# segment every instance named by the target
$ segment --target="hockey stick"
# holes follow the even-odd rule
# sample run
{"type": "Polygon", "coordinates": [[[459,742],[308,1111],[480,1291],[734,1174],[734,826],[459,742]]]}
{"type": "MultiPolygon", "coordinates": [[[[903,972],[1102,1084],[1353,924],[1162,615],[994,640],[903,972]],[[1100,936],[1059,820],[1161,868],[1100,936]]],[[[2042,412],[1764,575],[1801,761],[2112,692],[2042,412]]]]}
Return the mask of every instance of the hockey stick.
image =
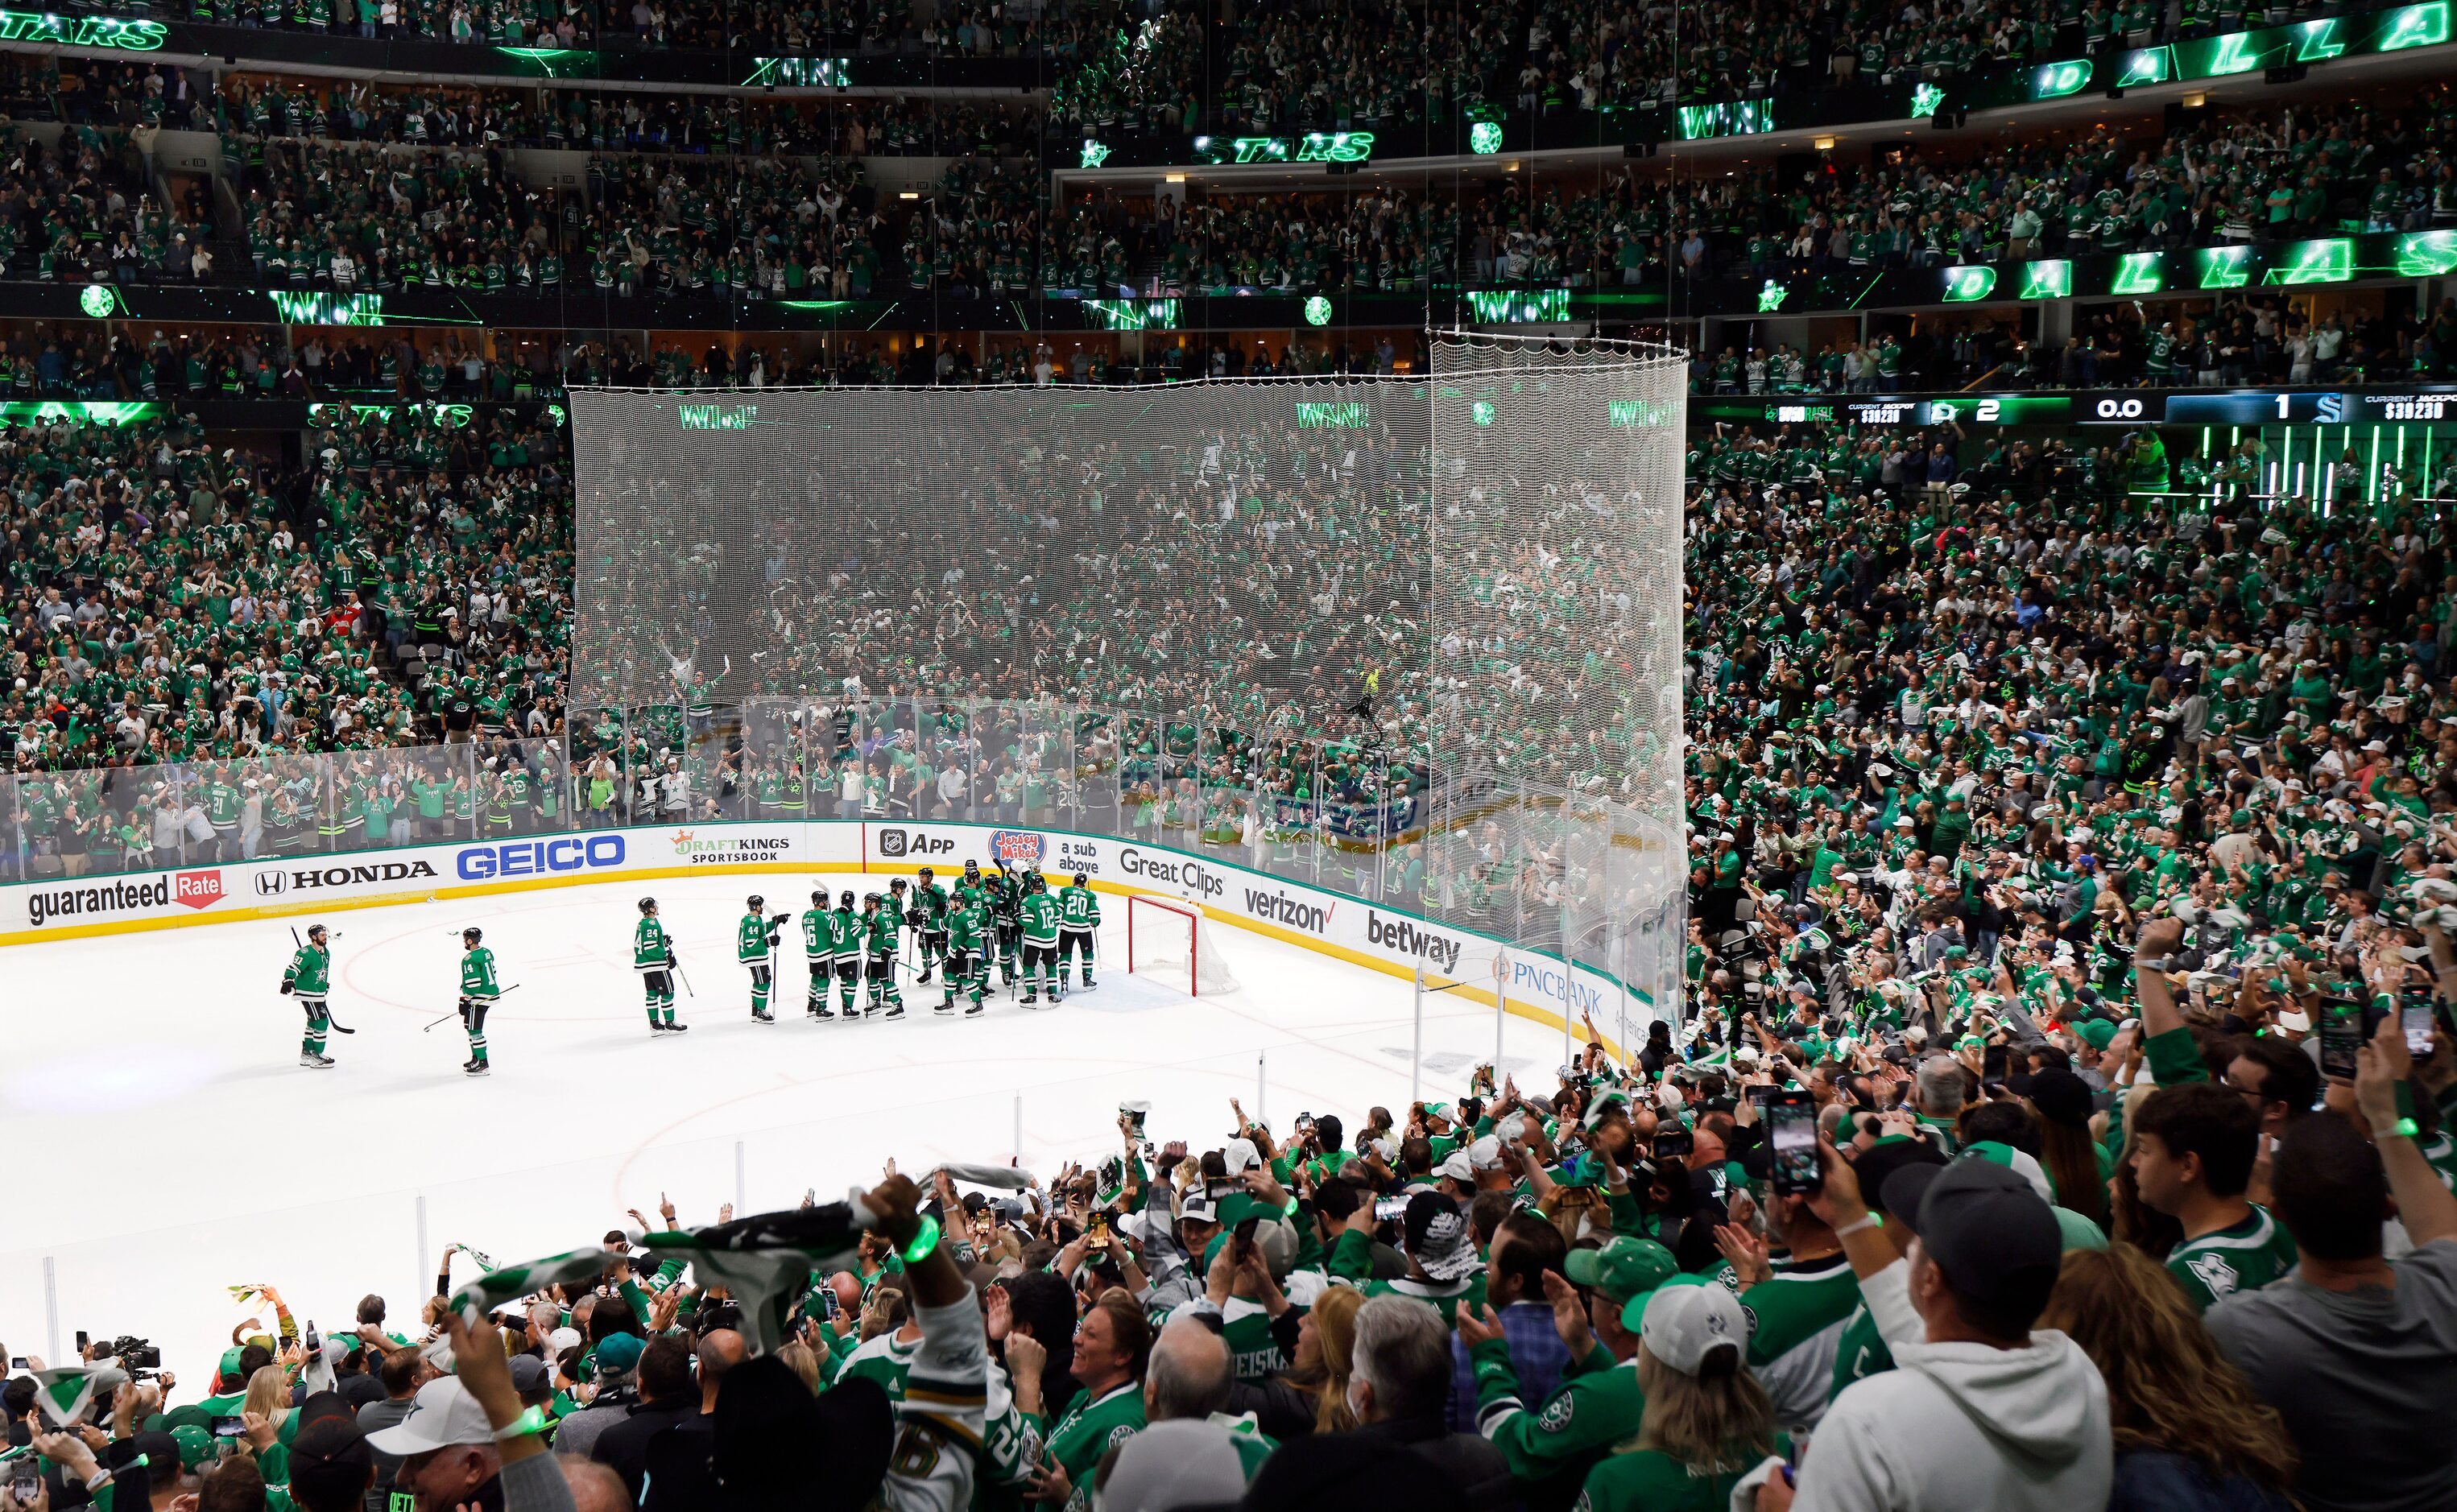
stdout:
{"type": "MultiPolygon", "coordinates": [[[[422,1027],[422,1032],[425,1032],[448,1019],[458,1016],[460,1011],[456,1007],[456,1010],[442,1016],[422,1027]]],[[[499,997],[518,989],[521,984],[510,984],[500,990],[499,997]]]]}
{"type": "MultiPolygon", "coordinates": [[[[332,1015],[328,1004],[326,1011],[327,1027],[334,1032],[345,1035],[355,1034],[355,1031],[339,1023],[332,1015]]],[[[291,926],[290,930],[293,934],[295,945],[303,950],[303,943],[299,938],[296,926],[291,926]]]]}

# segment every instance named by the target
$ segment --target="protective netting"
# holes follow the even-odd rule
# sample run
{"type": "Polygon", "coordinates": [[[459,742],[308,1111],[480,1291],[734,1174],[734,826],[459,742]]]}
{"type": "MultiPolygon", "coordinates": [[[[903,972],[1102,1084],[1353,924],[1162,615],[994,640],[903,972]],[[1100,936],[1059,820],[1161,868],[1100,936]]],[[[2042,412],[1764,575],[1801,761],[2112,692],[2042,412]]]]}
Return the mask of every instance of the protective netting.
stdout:
{"type": "Polygon", "coordinates": [[[917,816],[1034,806],[1082,827],[1236,851],[1242,862],[1579,959],[1676,1001],[1683,878],[1679,766],[1680,489],[1683,376],[1679,354],[1616,346],[1443,339],[1425,376],[1156,386],[573,394],[578,565],[571,705],[619,711],[629,765],[761,770],[834,792],[846,761],[885,766],[866,781],[917,816]]]}

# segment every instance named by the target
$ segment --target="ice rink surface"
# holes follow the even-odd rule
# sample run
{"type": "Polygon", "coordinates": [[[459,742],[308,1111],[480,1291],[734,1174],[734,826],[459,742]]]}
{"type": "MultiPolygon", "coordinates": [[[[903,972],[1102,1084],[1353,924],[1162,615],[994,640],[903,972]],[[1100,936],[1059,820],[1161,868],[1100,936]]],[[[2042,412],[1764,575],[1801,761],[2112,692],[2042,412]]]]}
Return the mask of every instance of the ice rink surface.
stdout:
{"type": "MultiPolygon", "coordinates": [[[[873,1182],[890,1154],[911,1173],[940,1161],[1022,1161],[1040,1175],[1118,1151],[1117,1103],[1148,1099],[1152,1137],[1215,1145],[1229,1133],[1231,1096],[1283,1133],[1298,1111],[1339,1112],[1352,1127],[1377,1102],[1405,1116],[1414,1020],[1412,982],[1206,920],[1238,989],[1202,997],[1124,970],[1125,899],[1105,895],[1100,987],[1034,1012],[996,988],[981,1017],[937,1017],[939,986],[905,984],[906,1019],[851,1024],[809,1021],[798,930],[783,933],[773,1027],[754,1024],[733,930],[754,887],[775,911],[807,909],[811,889],[870,890],[883,879],[833,873],[658,879],[334,912],[332,1013],[357,1032],[329,1038],[332,1070],[299,1067],[301,1012],[277,987],[307,915],[8,948],[0,1133],[17,1166],[0,1233],[0,1344],[58,1361],[75,1332],[151,1337],[193,1401],[237,1323],[229,1285],[273,1283],[301,1320],[345,1324],[365,1293],[386,1297],[393,1325],[413,1327],[442,1246],[457,1240],[506,1263],[581,1246],[671,1196],[685,1227],[713,1221],[721,1202],[756,1212],[873,1182]],[[688,1034],[650,1036],[629,950],[638,896],[654,893],[695,994],[677,999],[688,1034]],[[492,1075],[462,1075],[468,1046],[455,1017],[461,929],[481,926],[509,991],[487,1019],[492,1075]]],[[[1425,999],[1422,1095],[1454,1098],[1497,1045],[1497,1013],[1461,996],[1425,999]]],[[[1564,1052],[1561,1032],[1514,1016],[1500,1022],[1502,1068],[1547,1091],[1564,1052]]]]}

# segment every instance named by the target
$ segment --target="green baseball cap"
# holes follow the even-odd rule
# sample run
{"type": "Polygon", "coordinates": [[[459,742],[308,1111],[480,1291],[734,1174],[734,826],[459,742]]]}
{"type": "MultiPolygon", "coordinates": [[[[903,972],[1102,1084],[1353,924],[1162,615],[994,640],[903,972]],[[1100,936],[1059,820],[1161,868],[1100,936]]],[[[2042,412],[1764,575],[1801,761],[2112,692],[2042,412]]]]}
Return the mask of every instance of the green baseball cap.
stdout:
{"type": "Polygon", "coordinates": [[[235,1346],[226,1350],[219,1359],[218,1374],[224,1378],[235,1377],[240,1372],[244,1348],[238,1346],[235,1346]]]}
{"type": "Polygon", "coordinates": [[[2092,1019],[2080,1024],[2076,1030],[2078,1036],[2096,1050],[2104,1051],[2112,1041],[2117,1031],[2116,1025],[2104,1019],[2092,1019]]]}
{"type": "Polygon", "coordinates": [[[2068,1254],[2077,1251],[2106,1251],[2109,1247],[2108,1237],[2099,1226],[2081,1214],[2060,1206],[2050,1209],[2059,1227],[2061,1251],[2068,1254]]]}
{"type": "Polygon", "coordinates": [[[217,1450],[213,1434],[207,1428],[192,1425],[183,1425],[170,1431],[170,1436],[177,1446],[181,1463],[184,1467],[192,1469],[216,1458],[217,1450]]]}
{"type": "Polygon", "coordinates": [[[1569,1278],[1577,1284],[1596,1289],[1616,1304],[1625,1304],[1649,1293],[1680,1270],[1666,1247],[1652,1239],[1620,1235],[1599,1249],[1573,1250],[1567,1256],[1564,1268],[1569,1278]]]}

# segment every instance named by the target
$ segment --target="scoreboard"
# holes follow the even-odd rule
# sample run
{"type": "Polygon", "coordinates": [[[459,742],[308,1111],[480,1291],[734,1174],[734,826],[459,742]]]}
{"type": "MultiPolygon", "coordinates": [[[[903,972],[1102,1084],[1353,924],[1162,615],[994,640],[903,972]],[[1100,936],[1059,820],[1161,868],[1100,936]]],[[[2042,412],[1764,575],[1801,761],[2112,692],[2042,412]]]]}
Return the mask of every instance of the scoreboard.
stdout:
{"type": "Polygon", "coordinates": [[[1767,424],[1851,424],[1881,428],[1924,428],[1951,423],[1963,426],[2112,426],[2422,423],[2457,421],[2457,385],[2441,388],[2356,391],[2318,389],[2137,390],[1964,394],[1946,396],[1882,395],[1699,396],[1690,404],[1691,419],[1767,424]]]}

